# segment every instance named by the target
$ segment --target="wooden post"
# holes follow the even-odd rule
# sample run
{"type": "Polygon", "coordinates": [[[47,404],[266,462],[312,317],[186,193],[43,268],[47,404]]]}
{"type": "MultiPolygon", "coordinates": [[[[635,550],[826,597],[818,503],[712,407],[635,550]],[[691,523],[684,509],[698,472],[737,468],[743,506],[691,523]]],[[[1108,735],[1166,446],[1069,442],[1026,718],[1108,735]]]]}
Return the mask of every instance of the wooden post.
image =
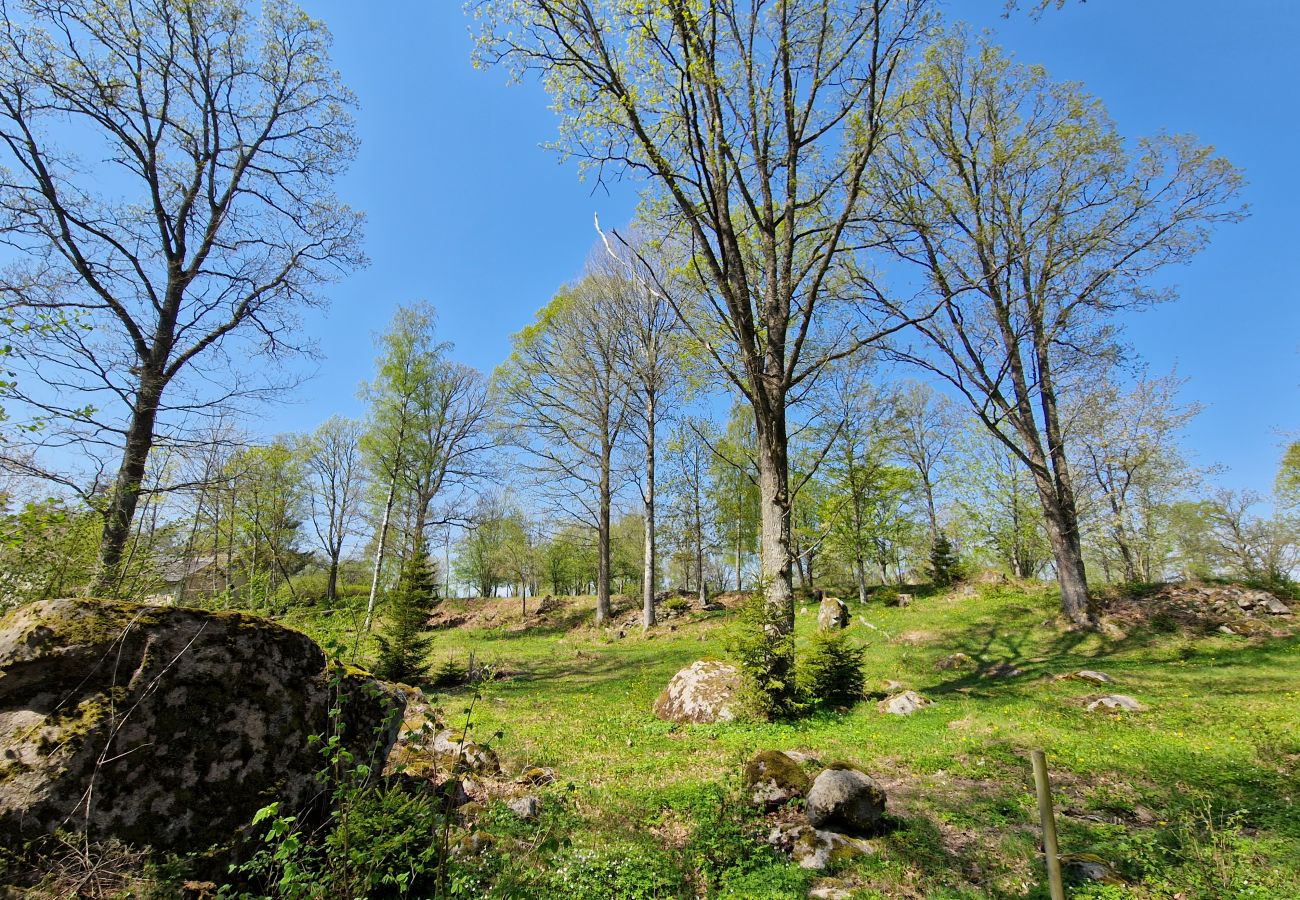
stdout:
{"type": "Polygon", "coordinates": [[[1031,754],[1039,810],[1042,826],[1043,842],[1051,900],[1065,900],[1051,792],[1044,750],[1034,749],[1031,754]]]}

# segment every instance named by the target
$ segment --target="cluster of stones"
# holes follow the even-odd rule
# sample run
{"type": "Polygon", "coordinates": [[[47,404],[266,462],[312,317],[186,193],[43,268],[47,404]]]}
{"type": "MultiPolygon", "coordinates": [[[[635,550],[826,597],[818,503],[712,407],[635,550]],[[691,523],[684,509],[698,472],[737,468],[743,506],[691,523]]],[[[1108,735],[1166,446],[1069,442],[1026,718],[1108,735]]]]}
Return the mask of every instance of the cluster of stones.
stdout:
{"type": "Polygon", "coordinates": [[[841,763],[823,767],[812,757],[770,750],[758,752],[745,766],[743,782],[749,801],[773,817],[773,824],[766,839],[770,844],[788,855],[802,868],[820,870],[846,859],[872,852],[868,837],[880,831],[885,813],[886,795],[877,782],[859,768],[841,763]],[[819,771],[811,777],[801,763],[819,771]],[[796,808],[798,799],[803,801],[802,811],[796,808]]]}

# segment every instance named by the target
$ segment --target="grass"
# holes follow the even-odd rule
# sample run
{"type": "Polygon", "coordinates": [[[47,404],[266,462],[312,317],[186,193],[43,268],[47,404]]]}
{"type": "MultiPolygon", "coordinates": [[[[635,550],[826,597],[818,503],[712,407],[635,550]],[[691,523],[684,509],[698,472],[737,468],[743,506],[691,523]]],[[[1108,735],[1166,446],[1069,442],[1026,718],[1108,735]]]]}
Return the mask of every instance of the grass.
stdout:
{"type": "MultiPolygon", "coordinates": [[[[477,734],[502,733],[493,743],[509,772],[533,765],[553,766],[567,787],[564,851],[528,859],[528,865],[550,874],[553,893],[532,886],[528,896],[581,896],[579,873],[615,863],[581,855],[620,846],[618,866],[657,853],[701,887],[701,841],[712,828],[698,798],[727,795],[745,759],[760,749],[799,750],[858,764],[878,778],[889,794],[894,827],[877,841],[878,852],[834,874],[857,897],[1043,897],[1028,751],[1045,747],[1053,775],[1063,852],[1093,852],[1117,869],[1123,884],[1076,886],[1072,897],[1300,898],[1300,638],[1252,638],[1135,630],[1124,636],[1062,631],[1052,591],[1036,587],[985,586],[974,592],[920,594],[907,609],[852,603],[851,635],[864,646],[869,690],[893,679],[938,702],[909,718],[883,715],[869,699],[842,713],[823,713],[791,722],[684,726],[658,721],[649,710],[673,672],[699,658],[726,657],[735,614],[725,611],[690,614],[643,634],[639,627],[597,630],[589,626],[591,601],[576,599],[552,622],[525,628],[516,601],[445,601],[470,613],[492,603],[497,620],[434,632],[430,663],[475,655],[505,676],[484,686],[474,712],[477,734]],[[1104,692],[1095,685],[1052,677],[1087,667],[1114,677],[1113,691],[1134,696],[1149,708],[1143,713],[1115,715],[1085,710],[1085,699],[1104,692]],[[972,671],[939,671],[935,661],[959,651],[987,666],[1005,660],[1020,673],[987,679],[972,671]]],[[[810,876],[761,855],[710,880],[709,894],[720,896],[806,896],[810,876]]],[[[800,606],[796,629],[803,640],[815,628],[816,606],[800,606]]],[[[652,884],[634,872],[606,882],[624,885],[608,896],[643,896],[625,883],[652,884]]],[[[453,719],[469,701],[464,691],[438,696],[453,719]]]]}

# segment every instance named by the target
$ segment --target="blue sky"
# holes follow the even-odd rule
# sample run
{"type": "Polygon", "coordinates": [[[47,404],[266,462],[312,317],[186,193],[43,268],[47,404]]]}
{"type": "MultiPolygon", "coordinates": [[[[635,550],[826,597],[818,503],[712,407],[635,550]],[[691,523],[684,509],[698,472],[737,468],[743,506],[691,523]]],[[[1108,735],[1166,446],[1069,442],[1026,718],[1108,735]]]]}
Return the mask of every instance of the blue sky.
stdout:
{"type": "MultiPolygon", "coordinates": [[[[509,339],[560,286],[578,273],[594,239],[593,212],[607,223],[624,223],[635,209],[635,184],[614,184],[609,192],[579,181],[576,167],[541,147],[557,133],[547,98],[537,84],[509,85],[502,70],[474,71],[467,22],[456,0],[368,3],[340,0],[302,0],[309,13],[326,21],[335,35],[335,63],[359,98],[360,156],[340,189],[346,200],[367,211],[369,268],[330,288],[332,310],[305,323],[318,337],[324,357],[319,374],[264,423],[268,431],[306,430],[333,413],[360,414],[355,387],[372,369],[372,335],[384,327],[397,304],[421,298],[439,308],[441,336],[456,343],[457,357],[488,372],[508,353],[509,339]]],[[[1033,21],[1024,15],[1002,19],[1002,0],[950,0],[947,14],[995,32],[995,40],[1025,62],[1043,63],[1057,80],[1078,80],[1104,101],[1123,134],[1132,137],[1163,130],[1194,133],[1246,171],[1251,218],[1223,229],[1197,261],[1170,274],[1182,298],[1130,320],[1128,338],[1157,374],[1175,366],[1187,380],[1183,398],[1207,404],[1185,441],[1199,465],[1225,464],[1222,484],[1268,491],[1285,433],[1300,433],[1300,291],[1297,286],[1300,196],[1300,4],[1275,0],[1088,0],[1033,21]]]]}

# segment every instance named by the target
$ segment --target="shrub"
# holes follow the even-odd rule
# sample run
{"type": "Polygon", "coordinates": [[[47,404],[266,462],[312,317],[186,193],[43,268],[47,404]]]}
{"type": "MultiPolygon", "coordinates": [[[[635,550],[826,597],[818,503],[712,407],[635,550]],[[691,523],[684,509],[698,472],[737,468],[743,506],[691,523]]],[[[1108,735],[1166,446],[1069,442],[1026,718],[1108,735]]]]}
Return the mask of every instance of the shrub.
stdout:
{"type": "Polygon", "coordinates": [[[425,673],[423,658],[430,646],[430,640],[422,636],[428,619],[437,601],[437,581],[422,540],[411,555],[403,564],[396,589],[389,602],[387,631],[377,638],[381,650],[374,672],[381,678],[392,681],[410,681],[425,673]]]}
{"type": "Polygon", "coordinates": [[[816,632],[810,639],[808,649],[799,663],[797,679],[800,694],[806,702],[834,707],[850,707],[862,698],[864,686],[863,659],[865,650],[849,641],[844,631],[816,632]]]}
{"type": "Polygon", "coordinates": [[[434,671],[431,681],[433,687],[443,689],[464,685],[469,679],[469,669],[453,658],[448,658],[434,671]]]}
{"type": "Polygon", "coordinates": [[[781,718],[801,711],[794,677],[795,659],[793,633],[787,633],[781,615],[768,607],[764,593],[761,589],[754,592],[741,608],[731,648],[746,682],[742,704],[748,714],[761,719],[781,718]]]}
{"type": "Polygon", "coordinates": [[[664,608],[675,613],[683,613],[689,610],[691,606],[691,601],[684,597],[676,596],[668,599],[664,602],[664,608]]]}

